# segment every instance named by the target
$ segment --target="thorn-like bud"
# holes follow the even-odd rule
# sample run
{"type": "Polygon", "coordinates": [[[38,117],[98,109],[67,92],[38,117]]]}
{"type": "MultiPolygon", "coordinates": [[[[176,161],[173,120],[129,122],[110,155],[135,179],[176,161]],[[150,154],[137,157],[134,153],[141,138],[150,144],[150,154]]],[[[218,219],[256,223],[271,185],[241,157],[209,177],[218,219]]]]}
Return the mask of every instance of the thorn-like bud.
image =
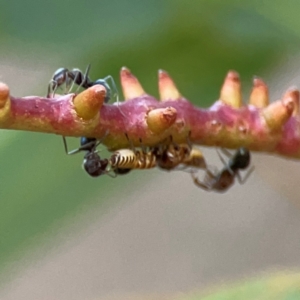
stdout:
{"type": "Polygon", "coordinates": [[[0,82],[0,108],[3,108],[7,102],[8,101],[10,100],[10,94],[9,87],[4,83],[0,82]]]}
{"type": "Polygon", "coordinates": [[[299,101],[300,95],[299,90],[295,87],[290,87],[286,92],[283,97],[283,99],[286,99],[291,98],[293,100],[294,104],[294,107],[293,114],[291,115],[295,116],[299,115],[299,101]]]}
{"type": "Polygon", "coordinates": [[[85,90],[76,96],[73,101],[74,107],[78,116],[83,119],[85,120],[89,120],[95,117],[99,112],[104,102],[106,94],[106,90],[104,86],[102,85],[95,85],[85,90]]]}
{"type": "Polygon", "coordinates": [[[129,69],[125,67],[124,66],[121,70],[120,74],[121,84],[124,96],[125,101],[130,99],[139,97],[146,94],[141,85],[135,76],[131,73],[129,69]]]}
{"type": "Polygon", "coordinates": [[[158,77],[159,75],[159,92],[161,101],[173,100],[177,100],[181,98],[181,95],[178,90],[172,79],[168,74],[167,72],[163,70],[159,70],[158,77]]]}
{"type": "Polygon", "coordinates": [[[0,120],[3,122],[9,119],[11,114],[11,106],[10,91],[8,86],[4,83],[0,82],[0,120]]]}
{"type": "Polygon", "coordinates": [[[225,104],[235,108],[238,108],[242,106],[242,102],[241,87],[239,75],[237,72],[233,71],[229,71],[222,86],[220,94],[220,100],[225,104]]]}
{"type": "Polygon", "coordinates": [[[288,95],[289,96],[286,96],[281,100],[271,103],[270,105],[263,109],[262,114],[268,126],[271,131],[275,131],[280,130],[292,115],[294,110],[294,99],[288,95]]]}
{"type": "Polygon", "coordinates": [[[268,87],[263,80],[257,77],[256,76],[253,80],[253,86],[251,94],[249,103],[254,106],[258,108],[264,108],[268,106],[269,104],[269,94],[268,87]]]}
{"type": "Polygon", "coordinates": [[[168,107],[164,108],[160,108],[151,110],[147,115],[147,123],[149,128],[153,133],[157,133],[158,134],[163,132],[171,126],[173,125],[177,117],[177,111],[175,108],[171,107],[168,107]]]}

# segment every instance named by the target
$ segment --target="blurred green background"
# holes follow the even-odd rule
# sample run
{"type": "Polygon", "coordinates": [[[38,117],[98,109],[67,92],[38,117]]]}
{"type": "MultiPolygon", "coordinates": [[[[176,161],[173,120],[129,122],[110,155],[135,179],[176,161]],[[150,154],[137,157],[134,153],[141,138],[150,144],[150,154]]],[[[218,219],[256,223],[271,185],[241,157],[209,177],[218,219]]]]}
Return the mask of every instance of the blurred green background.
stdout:
{"type": "MultiPolygon", "coordinates": [[[[249,93],[253,75],[259,75],[270,81],[274,70],[287,58],[299,53],[300,24],[299,17],[300,5],[299,1],[212,1],[157,0],[145,1],[132,0],[72,1],[47,1],[29,0],[25,1],[0,1],[0,47],[1,80],[9,84],[13,95],[44,95],[50,78],[56,69],[63,66],[85,69],[88,63],[92,64],[91,76],[94,80],[110,74],[114,77],[120,90],[119,71],[122,66],[127,66],[138,78],[148,93],[157,96],[157,70],[163,69],[169,72],[183,95],[198,106],[209,107],[217,97],[226,72],[231,68],[240,72],[245,96],[249,93]]],[[[60,137],[35,133],[2,131],[0,149],[1,171],[0,208],[0,270],[3,287],[17,275],[9,275],[15,268],[24,264],[24,258],[37,251],[42,258],[55,243],[55,237],[59,233],[63,234],[65,228],[76,223],[84,213],[97,208],[97,219],[124,200],[124,195],[135,200],[135,191],[141,188],[156,177],[158,173],[145,174],[144,179],[135,173],[114,180],[108,177],[91,179],[81,169],[82,154],[70,158],[65,155],[60,137]]],[[[171,189],[167,180],[156,184],[156,189],[171,189]]],[[[72,146],[76,147],[78,140],[71,139],[72,146]]],[[[201,194],[203,199],[209,195],[201,194]]]]}

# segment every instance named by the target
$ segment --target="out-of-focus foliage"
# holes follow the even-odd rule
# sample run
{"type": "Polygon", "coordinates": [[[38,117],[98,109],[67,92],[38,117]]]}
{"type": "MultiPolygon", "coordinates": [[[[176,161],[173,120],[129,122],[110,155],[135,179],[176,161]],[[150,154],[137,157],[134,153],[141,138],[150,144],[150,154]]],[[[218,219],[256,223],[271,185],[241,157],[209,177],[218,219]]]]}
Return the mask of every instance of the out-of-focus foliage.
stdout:
{"type": "MultiPolygon", "coordinates": [[[[274,67],[274,62],[278,61],[289,52],[293,52],[298,43],[300,28],[296,13],[300,4],[294,0],[294,7],[284,5],[279,1],[269,2],[270,5],[256,1],[247,4],[241,1],[199,1],[189,2],[182,0],[163,1],[113,0],[83,2],[78,0],[68,1],[1,1],[0,20],[0,42],[6,47],[10,47],[10,55],[27,59],[33,59],[37,50],[45,62],[52,57],[59,57],[58,62],[53,64],[53,71],[62,66],[85,68],[88,63],[92,63],[91,78],[103,77],[109,74],[113,75],[118,83],[119,69],[125,65],[139,78],[146,91],[157,96],[157,70],[161,68],[167,70],[174,79],[183,95],[198,105],[207,106],[217,99],[221,84],[227,69],[237,69],[242,75],[242,80],[248,88],[253,75],[264,75],[274,67]],[[295,16],[288,19],[286,15],[295,16]]],[[[60,137],[43,135],[34,133],[12,133],[11,140],[1,139],[0,152],[1,162],[0,217],[0,272],[9,269],[11,262],[23,257],[27,250],[41,243],[42,239],[56,233],[66,220],[76,221],[75,213],[95,204],[111,205],[113,196],[118,199],[117,185],[121,195],[123,185],[132,184],[136,175],[132,174],[117,180],[105,177],[96,180],[88,177],[80,168],[82,158],[80,154],[71,158],[65,155],[60,137]]],[[[47,82],[41,82],[36,77],[36,85],[32,87],[31,94],[45,94],[47,82]]],[[[4,81],[6,74],[1,74],[4,81]]]]}
{"type": "Polygon", "coordinates": [[[250,280],[244,283],[235,284],[230,287],[223,288],[217,292],[213,292],[208,294],[207,296],[203,296],[203,293],[196,294],[192,294],[179,299],[182,300],[242,300],[255,300],[259,299],[268,300],[295,300],[300,299],[300,274],[295,273],[293,274],[284,274],[282,273],[254,280],[250,280]]]}

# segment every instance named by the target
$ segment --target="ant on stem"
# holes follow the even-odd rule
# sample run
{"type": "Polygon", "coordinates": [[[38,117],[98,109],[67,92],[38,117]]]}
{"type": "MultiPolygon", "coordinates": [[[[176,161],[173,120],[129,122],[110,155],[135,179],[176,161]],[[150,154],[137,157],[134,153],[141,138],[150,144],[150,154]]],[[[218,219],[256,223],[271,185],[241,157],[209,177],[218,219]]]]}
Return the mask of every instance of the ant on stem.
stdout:
{"type": "Polygon", "coordinates": [[[249,150],[241,146],[233,155],[228,151],[224,149],[221,150],[228,158],[229,156],[229,160],[227,163],[218,151],[219,156],[225,167],[219,171],[214,172],[206,168],[206,172],[203,181],[201,181],[196,177],[194,172],[191,173],[192,177],[195,184],[201,188],[207,191],[225,192],[230,187],[234,184],[235,179],[236,177],[240,184],[246,183],[245,182],[253,171],[254,167],[251,168],[247,173],[243,179],[238,171],[246,169],[249,166],[251,158],[249,150]]]}

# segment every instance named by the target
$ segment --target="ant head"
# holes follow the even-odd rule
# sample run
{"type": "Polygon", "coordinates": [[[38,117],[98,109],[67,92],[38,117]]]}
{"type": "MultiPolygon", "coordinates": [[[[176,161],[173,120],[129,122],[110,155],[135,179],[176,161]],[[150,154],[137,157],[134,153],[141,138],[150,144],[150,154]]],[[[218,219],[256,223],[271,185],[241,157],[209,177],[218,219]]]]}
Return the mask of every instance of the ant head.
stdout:
{"type": "Polygon", "coordinates": [[[235,163],[236,168],[240,169],[244,169],[248,167],[250,163],[250,154],[249,150],[243,147],[240,147],[237,151],[233,158],[235,163]]]}
{"type": "Polygon", "coordinates": [[[107,173],[106,169],[108,164],[108,160],[106,159],[101,160],[100,156],[97,153],[93,152],[91,153],[87,153],[84,158],[83,163],[83,167],[86,172],[91,176],[93,177],[97,177],[101,175],[107,174],[107,173]]]}

